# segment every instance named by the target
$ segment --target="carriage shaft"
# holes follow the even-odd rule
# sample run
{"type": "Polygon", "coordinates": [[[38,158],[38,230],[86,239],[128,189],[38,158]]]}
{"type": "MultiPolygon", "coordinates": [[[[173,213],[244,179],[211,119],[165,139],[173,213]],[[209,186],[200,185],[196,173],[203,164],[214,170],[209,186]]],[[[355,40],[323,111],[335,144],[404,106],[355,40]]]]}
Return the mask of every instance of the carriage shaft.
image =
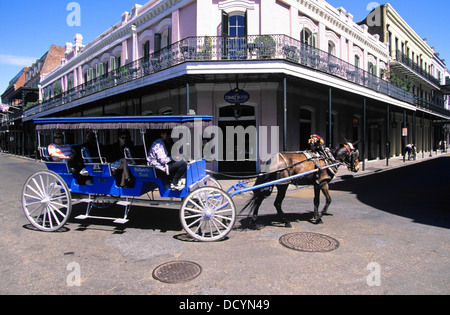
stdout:
{"type": "Polygon", "coordinates": [[[306,172],[288,177],[272,181],[262,184],[238,190],[229,195],[231,196],[229,197],[233,197],[239,194],[258,189],[267,187],[286,182],[312,174],[320,171],[323,170],[334,167],[337,167],[341,165],[341,163],[337,163],[335,164],[329,165],[319,169],[315,169],[311,171],[306,172]]]}

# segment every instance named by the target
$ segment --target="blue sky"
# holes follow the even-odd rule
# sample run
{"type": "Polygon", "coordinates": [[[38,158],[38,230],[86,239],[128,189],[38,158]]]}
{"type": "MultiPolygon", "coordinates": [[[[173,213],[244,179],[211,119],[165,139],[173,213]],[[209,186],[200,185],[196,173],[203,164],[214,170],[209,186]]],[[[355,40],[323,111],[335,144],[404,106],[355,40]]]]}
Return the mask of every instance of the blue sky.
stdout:
{"type": "MultiPolygon", "coordinates": [[[[0,95],[5,91],[10,80],[25,66],[29,66],[39,58],[54,44],[63,46],[67,42],[73,42],[75,33],[81,33],[84,37],[83,44],[87,44],[121,19],[121,14],[125,11],[130,11],[135,3],[144,4],[147,0],[76,0],[81,9],[81,26],[68,26],[67,17],[72,11],[67,11],[67,6],[72,0],[0,0],[0,10],[3,14],[0,20],[0,95]]],[[[450,1],[446,0],[390,0],[391,4],[410,26],[422,37],[427,37],[429,46],[434,46],[441,58],[447,59],[447,66],[450,67],[450,47],[448,31],[445,27],[448,23],[448,15],[450,11],[450,1]]],[[[365,18],[369,12],[365,9],[371,1],[339,0],[328,0],[328,2],[335,7],[341,6],[354,15],[354,20],[359,21],[365,18]]],[[[386,2],[378,2],[382,4],[386,2]]]]}

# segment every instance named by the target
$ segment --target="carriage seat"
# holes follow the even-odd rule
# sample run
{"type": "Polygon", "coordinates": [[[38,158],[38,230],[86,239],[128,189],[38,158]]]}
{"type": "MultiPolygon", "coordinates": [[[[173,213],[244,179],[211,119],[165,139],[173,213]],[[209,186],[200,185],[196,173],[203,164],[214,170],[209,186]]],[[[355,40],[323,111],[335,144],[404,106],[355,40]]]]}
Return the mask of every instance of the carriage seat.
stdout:
{"type": "Polygon", "coordinates": [[[53,162],[53,158],[49,155],[48,151],[48,147],[46,146],[42,146],[44,147],[40,147],[40,152],[42,161],[49,162],[53,162]]]}
{"type": "Polygon", "coordinates": [[[144,146],[135,146],[131,148],[126,147],[124,150],[124,155],[129,165],[147,165],[147,161],[145,157],[145,151],[144,146]]]}

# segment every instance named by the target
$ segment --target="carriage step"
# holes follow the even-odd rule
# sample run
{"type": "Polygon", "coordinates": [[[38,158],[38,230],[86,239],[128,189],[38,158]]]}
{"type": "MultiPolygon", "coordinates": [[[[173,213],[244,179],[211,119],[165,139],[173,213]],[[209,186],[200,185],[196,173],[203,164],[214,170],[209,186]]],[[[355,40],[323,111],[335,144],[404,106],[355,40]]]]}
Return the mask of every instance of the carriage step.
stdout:
{"type": "Polygon", "coordinates": [[[130,220],[122,218],[101,217],[97,216],[80,215],[74,218],[78,220],[94,219],[109,220],[113,220],[113,223],[121,224],[125,224],[130,220]]]}
{"type": "Polygon", "coordinates": [[[132,203],[133,202],[125,201],[121,201],[117,202],[117,205],[126,206],[130,206],[132,203]]]}

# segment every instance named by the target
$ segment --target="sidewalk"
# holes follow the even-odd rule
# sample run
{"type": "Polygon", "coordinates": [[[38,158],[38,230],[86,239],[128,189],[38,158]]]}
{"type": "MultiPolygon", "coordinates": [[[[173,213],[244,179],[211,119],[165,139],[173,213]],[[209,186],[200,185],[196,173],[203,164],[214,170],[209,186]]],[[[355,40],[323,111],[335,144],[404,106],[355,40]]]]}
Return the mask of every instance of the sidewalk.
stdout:
{"type": "MultiPolygon", "coordinates": [[[[430,158],[430,152],[425,152],[422,156],[422,153],[417,154],[416,160],[409,160],[403,161],[403,157],[396,157],[390,158],[387,165],[386,159],[378,160],[366,161],[363,172],[363,162],[360,163],[360,170],[358,173],[354,173],[348,170],[345,166],[341,166],[337,174],[332,182],[337,182],[350,179],[352,178],[356,178],[376,173],[384,171],[402,167],[406,167],[414,164],[424,162],[432,159],[441,157],[446,156],[450,157],[450,153],[445,153],[433,151],[430,158]]],[[[225,191],[231,186],[236,184],[239,180],[229,179],[223,179],[219,181],[225,191]]],[[[289,189],[298,189],[291,185],[289,189]]],[[[254,184],[249,184],[250,187],[254,184]]]]}

